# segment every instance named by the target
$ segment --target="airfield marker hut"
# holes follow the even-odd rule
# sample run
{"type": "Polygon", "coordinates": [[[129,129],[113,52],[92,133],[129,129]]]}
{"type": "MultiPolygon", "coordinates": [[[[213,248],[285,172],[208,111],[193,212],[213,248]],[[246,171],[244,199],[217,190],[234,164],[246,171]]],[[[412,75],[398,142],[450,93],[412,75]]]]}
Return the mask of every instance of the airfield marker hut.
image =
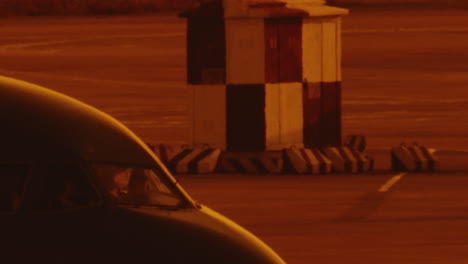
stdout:
{"type": "Polygon", "coordinates": [[[349,12],[345,9],[327,6],[324,1],[310,0],[205,0],[200,3],[199,7],[185,12],[181,16],[187,18],[187,79],[191,94],[192,144],[207,144],[229,151],[248,151],[252,152],[278,150],[293,146],[308,147],[336,146],[341,144],[341,17],[349,12]]]}

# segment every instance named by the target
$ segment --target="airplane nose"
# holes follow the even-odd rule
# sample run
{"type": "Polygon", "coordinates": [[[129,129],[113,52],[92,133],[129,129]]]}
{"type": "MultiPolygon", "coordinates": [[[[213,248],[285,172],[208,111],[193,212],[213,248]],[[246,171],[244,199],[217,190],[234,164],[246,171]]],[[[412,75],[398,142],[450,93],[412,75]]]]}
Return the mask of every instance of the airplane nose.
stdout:
{"type": "Polygon", "coordinates": [[[224,263],[253,263],[258,264],[262,263],[275,264],[284,264],[285,262],[277,253],[262,241],[251,233],[234,222],[220,214],[204,206],[200,210],[200,211],[218,223],[216,224],[211,223],[212,232],[220,234],[226,244],[230,244],[230,255],[235,255],[236,257],[243,256],[242,258],[232,262],[228,260],[221,262],[224,263]]]}
{"type": "MultiPolygon", "coordinates": [[[[127,209],[120,211],[119,216],[112,219],[120,219],[121,224],[114,221],[113,225],[131,225],[132,229],[125,228],[120,230],[120,236],[131,238],[126,240],[139,247],[131,246],[132,252],[131,257],[137,256],[143,262],[149,258],[148,254],[158,256],[159,263],[200,263],[247,264],[284,264],[285,262],[280,256],[261,240],[237,224],[218,213],[204,206],[200,208],[186,209],[166,212],[158,210],[142,209],[127,209]]],[[[128,252],[128,247],[124,250],[128,252]]],[[[119,261],[123,261],[120,256],[119,261]]]]}

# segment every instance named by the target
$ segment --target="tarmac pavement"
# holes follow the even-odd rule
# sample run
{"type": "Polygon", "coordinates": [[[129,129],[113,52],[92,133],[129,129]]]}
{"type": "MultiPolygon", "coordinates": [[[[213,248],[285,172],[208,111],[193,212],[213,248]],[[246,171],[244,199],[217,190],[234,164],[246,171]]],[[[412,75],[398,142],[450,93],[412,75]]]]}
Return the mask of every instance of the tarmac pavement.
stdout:
{"type": "MultiPolygon", "coordinates": [[[[468,264],[468,164],[468,99],[467,51],[468,13],[463,10],[404,10],[354,11],[343,22],[343,134],[365,134],[368,138],[369,153],[376,159],[376,172],[367,174],[293,175],[186,175],[178,176],[182,184],[195,198],[233,219],[263,239],[290,263],[300,263],[459,264],[468,264]],[[390,149],[404,141],[410,144],[414,141],[437,150],[441,161],[441,173],[394,173],[390,171],[390,149]]],[[[114,116],[148,142],[186,142],[188,129],[187,89],[185,82],[185,21],[171,16],[116,17],[12,18],[0,20],[0,74],[37,83],[80,99],[114,116]]]]}
{"type": "Polygon", "coordinates": [[[466,251],[468,244],[468,201],[467,197],[468,175],[457,173],[371,173],[363,175],[336,174],[326,175],[189,175],[179,176],[181,183],[198,200],[233,219],[268,243],[289,263],[441,263],[466,263],[468,259],[466,251]],[[393,180],[397,175],[402,175],[398,181],[393,180]]]}

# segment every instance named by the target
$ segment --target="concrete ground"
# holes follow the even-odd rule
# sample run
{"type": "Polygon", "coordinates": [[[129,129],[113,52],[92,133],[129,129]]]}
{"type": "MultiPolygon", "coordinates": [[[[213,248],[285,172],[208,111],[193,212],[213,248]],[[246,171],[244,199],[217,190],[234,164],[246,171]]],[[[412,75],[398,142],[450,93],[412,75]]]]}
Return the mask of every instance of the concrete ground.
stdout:
{"type": "MultiPolygon", "coordinates": [[[[105,111],[121,120],[145,140],[151,142],[188,142],[187,93],[185,82],[185,22],[174,15],[131,17],[12,18],[0,20],[0,74],[35,82],[78,98],[105,111]]],[[[443,150],[468,150],[468,117],[466,110],[467,61],[468,31],[468,11],[446,10],[385,10],[371,11],[357,9],[343,20],[343,135],[358,133],[367,135],[370,149],[388,150],[404,141],[411,143],[416,140],[421,144],[443,150]]]]}
{"type": "Polygon", "coordinates": [[[248,175],[212,175],[208,176],[190,175],[179,177],[181,182],[193,196],[226,215],[253,232],[269,244],[289,263],[319,263],[323,264],[350,263],[435,263],[463,264],[468,261],[466,250],[468,246],[468,200],[466,196],[468,177],[464,174],[451,173],[425,174],[406,174],[386,191],[382,190],[396,174],[384,174],[303,176],[293,175],[270,176],[248,175]]]}
{"type": "MultiPolygon", "coordinates": [[[[290,263],[466,263],[468,259],[467,189],[468,111],[468,65],[468,11],[450,10],[377,10],[353,10],[343,23],[343,134],[360,133],[367,135],[370,153],[376,157],[379,169],[373,174],[304,176],[286,175],[186,175],[178,178],[195,198],[239,222],[268,243],[290,263]],[[413,142],[439,149],[443,172],[434,174],[413,174],[399,175],[388,172],[390,147],[399,145],[402,141],[413,142]]],[[[37,83],[80,99],[118,118],[145,140],[151,142],[186,142],[188,138],[185,75],[185,24],[173,15],[133,17],[10,18],[0,20],[0,74],[37,83]]]]}

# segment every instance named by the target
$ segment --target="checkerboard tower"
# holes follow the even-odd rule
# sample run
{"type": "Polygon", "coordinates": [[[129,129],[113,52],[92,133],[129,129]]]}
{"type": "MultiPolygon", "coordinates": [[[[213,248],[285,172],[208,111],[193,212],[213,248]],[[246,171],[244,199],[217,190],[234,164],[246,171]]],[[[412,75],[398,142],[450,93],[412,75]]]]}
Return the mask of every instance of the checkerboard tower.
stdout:
{"type": "Polygon", "coordinates": [[[246,151],[251,152],[278,150],[292,146],[307,147],[335,146],[341,143],[341,17],[349,12],[345,9],[325,5],[325,1],[314,0],[206,0],[200,2],[199,7],[185,12],[180,16],[187,18],[187,80],[189,85],[191,104],[191,136],[193,144],[207,144],[234,152],[246,151]]]}

